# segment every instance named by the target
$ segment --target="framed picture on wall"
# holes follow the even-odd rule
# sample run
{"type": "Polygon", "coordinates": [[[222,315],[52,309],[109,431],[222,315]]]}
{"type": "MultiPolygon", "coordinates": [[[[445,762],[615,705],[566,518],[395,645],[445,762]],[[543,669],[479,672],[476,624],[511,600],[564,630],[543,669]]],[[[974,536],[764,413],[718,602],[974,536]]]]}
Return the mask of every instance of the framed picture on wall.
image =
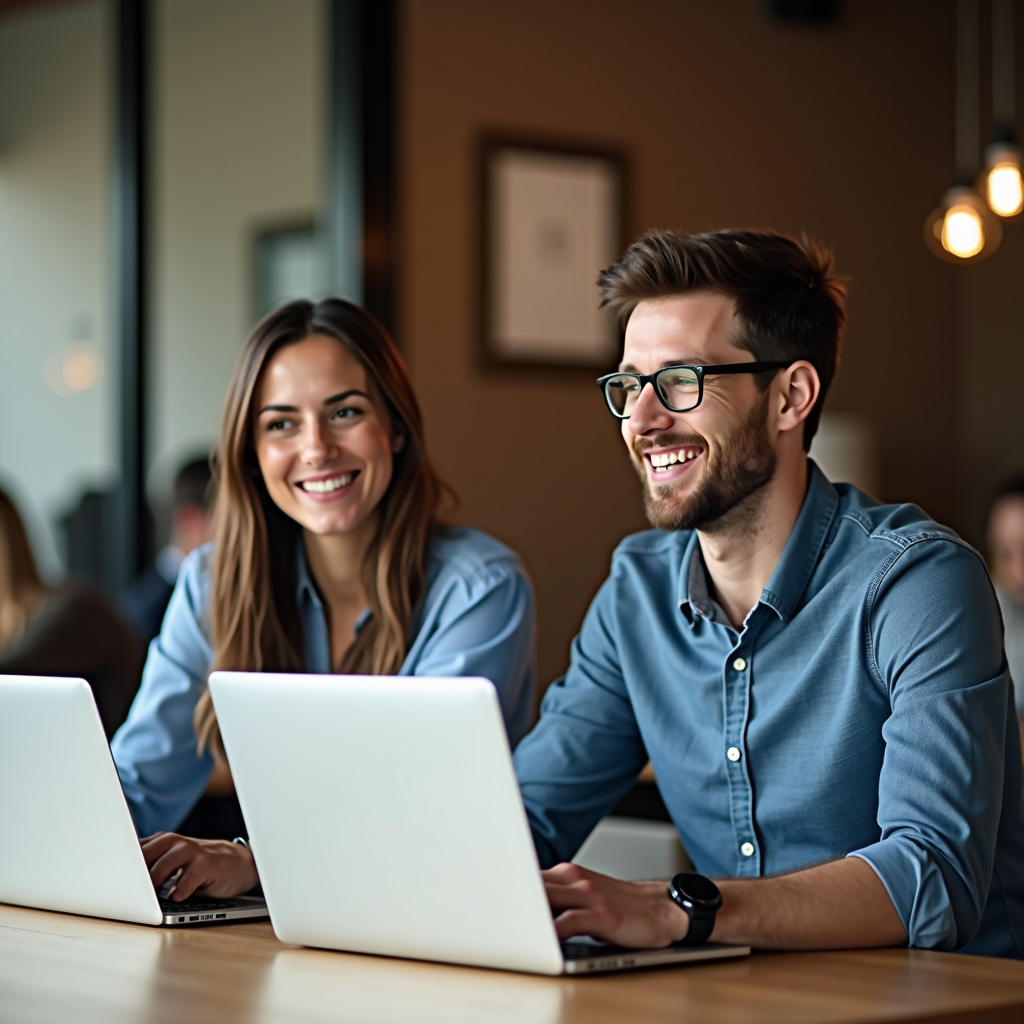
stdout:
{"type": "Polygon", "coordinates": [[[316,229],[314,219],[310,218],[260,226],[253,232],[252,257],[254,274],[252,320],[257,321],[274,308],[294,299],[317,299],[323,294],[327,286],[326,249],[322,238],[316,229]]]}
{"type": "Polygon", "coordinates": [[[479,275],[481,357],[486,366],[607,368],[618,356],[619,334],[610,317],[599,308],[600,294],[596,282],[599,272],[619,258],[624,237],[625,159],[617,151],[567,146],[489,135],[482,138],[479,152],[481,197],[479,275]]]}

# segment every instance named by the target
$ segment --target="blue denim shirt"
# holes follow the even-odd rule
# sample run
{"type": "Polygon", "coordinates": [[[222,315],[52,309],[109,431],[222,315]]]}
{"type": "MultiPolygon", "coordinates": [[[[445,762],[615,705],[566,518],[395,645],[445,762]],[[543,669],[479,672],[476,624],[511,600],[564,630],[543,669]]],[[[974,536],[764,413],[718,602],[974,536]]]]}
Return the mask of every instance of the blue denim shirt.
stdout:
{"type": "Polygon", "coordinates": [[[632,784],[649,755],[667,808],[698,871],[718,877],[757,878],[844,856],[860,856],[878,873],[914,946],[1018,957],[1024,953],[1024,818],[1020,743],[996,600],[985,566],[974,550],[912,505],[883,506],[847,484],[833,487],[811,463],[806,502],[769,583],[737,632],[711,596],[696,534],[649,531],[625,539],[613,555],[611,574],[595,598],[573,647],[570,669],[544,697],[541,722],[516,750],[515,763],[540,860],[544,866],[570,859],[596,822],[632,784]]]}
{"type": "MultiPolygon", "coordinates": [[[[533,663],[534,605],[530,584],[515,554],[489,536],[470,528],[445,528],[431,542],[426,596],[410,632],[410,647],[399,674],[426,677],[483,676],[495,684],[509,737],[513,744],[525,733],[533,714],[534,686],[533,663]]],[[[210,544],[185,559],[158,638],[151,643],[140,689],[126,721],[111,740],[112,755],[139,835],[176,828],[202,794],[214,765],[210,753],[198,756],[192,717],[212,663],[208,618],[210,544]]],[[[322,603],[310,576],[303,548],[299,544],[297,598],[303,624],[306,671],[318,673],[330,672],[329,632],[322,603]]]]}

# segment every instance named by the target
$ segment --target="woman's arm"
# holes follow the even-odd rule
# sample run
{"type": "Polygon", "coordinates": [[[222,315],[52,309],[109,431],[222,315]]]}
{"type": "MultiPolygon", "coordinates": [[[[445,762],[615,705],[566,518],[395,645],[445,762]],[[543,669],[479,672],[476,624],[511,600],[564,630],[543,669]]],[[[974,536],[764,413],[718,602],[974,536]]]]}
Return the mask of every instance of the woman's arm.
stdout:
{"type": "Polygon", "coordinates": [[[183,564],[159,637],[151,644],[139,691],[124,724],[111,741],[111,750],[138,834],[145,835],[177,827],[201,796],[214,763],[209,751],[199,756],[192,718],[196,704],[204,688],[212,656],[205,623],[208,586],[204,563],[209,547],[192,553],[183,564]]]}

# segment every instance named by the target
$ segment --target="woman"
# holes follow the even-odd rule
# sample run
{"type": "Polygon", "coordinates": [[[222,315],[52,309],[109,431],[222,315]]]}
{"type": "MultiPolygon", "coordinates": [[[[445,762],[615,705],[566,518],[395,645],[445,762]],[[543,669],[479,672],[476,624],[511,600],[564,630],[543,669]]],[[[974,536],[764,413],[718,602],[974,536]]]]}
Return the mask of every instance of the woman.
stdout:
{"type": "MultiPolygon", "coordinates": [[[[252,332],[237,360],[225,403],[217,458],[214,543],[191,554],[184,563],[161,632],[151,648],[140,692],[111,748],[139,835],[176,828],[202,793],[222,745],[206,680],[215,669],[485,677],[496,685],[510,739],[514,745],[528,726],[533,704],[532,649],[533,605],[530,587],[513,552],[471,528],[443,527],[436,518],[443,487],[425,452],[420,411],[399,355],[388,335],[368,313],[349,303],[333,299],[318,303],[294,302],[268,315],[252,332]]],[[[202,857],[250,858],[242,846],[162,835],[143,843],[157,885],[183,864],[202,857]]],[[[176,896],[192,892],[184,875],[176,896]]]]}
{"type": "Polygon", "coordinates": [[[125,718],[137,688],[144,653],[138,643],[101,596],[80,585],[47,586],[39,576],[21,518],[9,496],[0,489],[0,674],[81,677],[89,683],[108,739],[125,718]]]}

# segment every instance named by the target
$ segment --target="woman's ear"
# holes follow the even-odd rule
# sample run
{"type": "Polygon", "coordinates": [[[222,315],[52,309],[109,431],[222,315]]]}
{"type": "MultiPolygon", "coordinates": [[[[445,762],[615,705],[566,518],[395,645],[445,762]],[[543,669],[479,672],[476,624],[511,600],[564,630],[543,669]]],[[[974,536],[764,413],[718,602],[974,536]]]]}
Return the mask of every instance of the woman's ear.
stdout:
{"type": "Polygon", "coordinates": [[[393,436],[392,443],[392,454],[397,454],[404,449],[406,442],[406,433],[400,429],[396,429],[393,436]]]}

